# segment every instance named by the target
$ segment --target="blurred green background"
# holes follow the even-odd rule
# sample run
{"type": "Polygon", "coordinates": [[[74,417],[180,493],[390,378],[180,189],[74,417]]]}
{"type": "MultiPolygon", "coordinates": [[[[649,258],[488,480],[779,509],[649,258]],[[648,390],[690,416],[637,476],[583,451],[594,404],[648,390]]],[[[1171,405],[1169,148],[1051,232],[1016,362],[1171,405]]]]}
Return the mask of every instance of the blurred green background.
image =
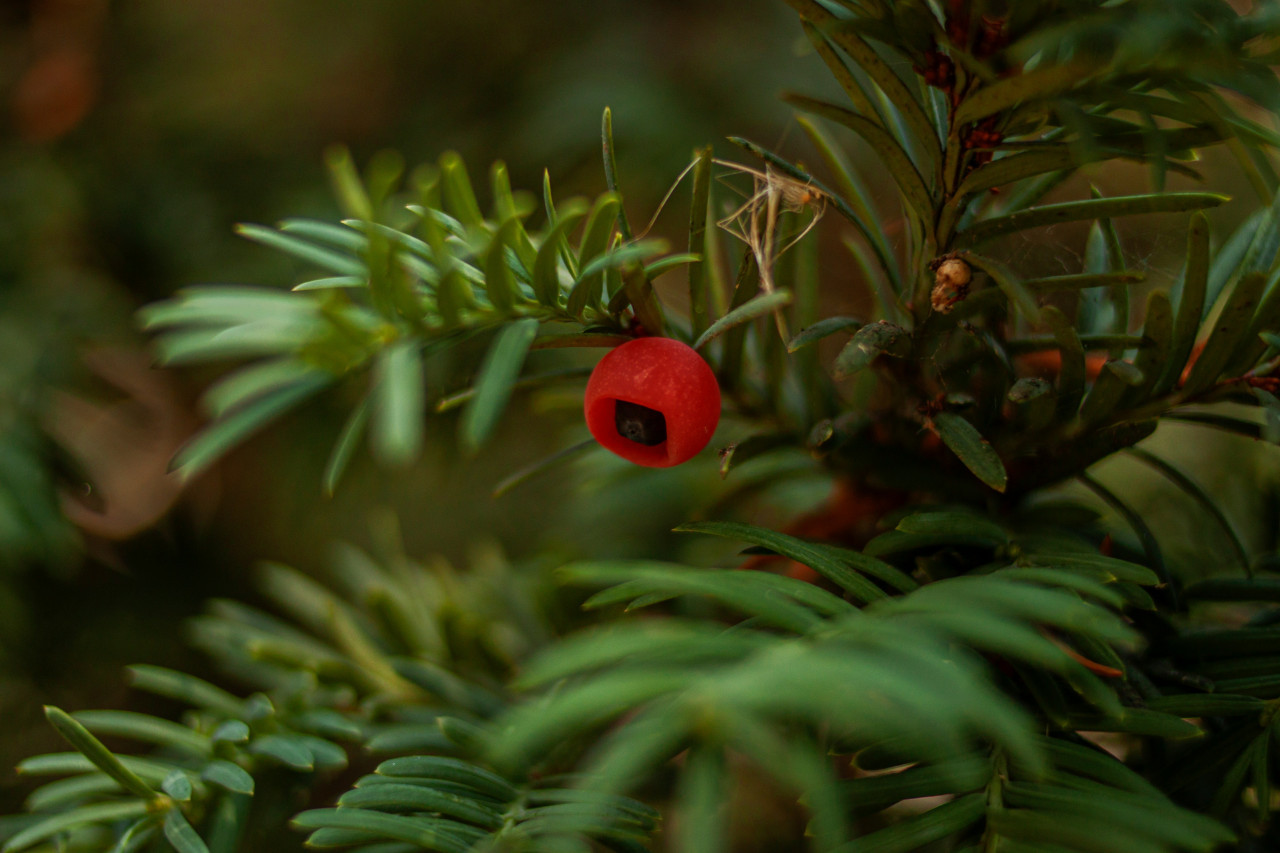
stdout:
{"type": "MultiPolygon", "coordinates": [[[[788,88],[821,95],[834,89],[786,6],[773,0],[573,0],[551,3],[444,0],[122,0],[35,0],[0,5],[0,578],[0,811],[15,811],[24,788],[9,769],[23,756],[61,748],[39,708],[139,707],[124,685],[122,666],[141,661],[205,673],[208,664],[181,642],[183,622],[211,595],[254,600],[252,564],[265,557],[317,571],[334,539],[368,541],[371,515],[390,509],[399,516],[408,554],[442,554],[463,564],[473,543],[496,542],[515,559],[541,550],[658,556],[673,548],[672,524],[768,481],[771,501],[754,507],[760,523],[821,501],[830,485],[799,455],[718,480],[712,453],[674,472],[640,471],[597,452],[492,499],[493,485],[539,457],[583,439],[577,387],[517,400],[495,442],[474,461],[458,457],[453,416],[434,418],[424,461],[409,471],[379,471],[361,454],[334,499],[321,496],[321,471],[351,401],[331,394],[255,438],[186,489],[165,471],[168,459],[202,420],[197,398],[213,371],[156,371],[132,317],[136,308],[197,282],[290,286],[302,272],[289,258],[234,236],[235,222],[274,222],[289,215],[337,219],[322,161],[327,146],[345,143],[360,163],[384,147],[400,150],[411,165],[459,150],[482,186],[491,160],[505,160],[516,188],[538,188],[547,168],[558,198],[604,190],[598,130],[603,107],[612,107],[622,187],[633,223],[646,221],[695,148],[714,142],[719,156],[736,156],[723,137],[735,133],[809,159],[777,95],[788,88]]],[[[1276,551],[1275,456],[1241,465],[1241,442],[1174,430],[1157,437],[1176,456],[1189,449],[1204,470],[1228,471],[1219,488],[1253,549],[1276,551]]],[[[1182,260],[1183,224],[1149,218],[1119,224],[1128,249],[1164,285],[1182,260]]],[[[1076,271],[1085,232],[1068,228],[1021,238],[1014,262],[1027,275],[1076,271]]],[[[1151,513],[1174,519],[1167,532],[1189,531],[1180,497],[1132,462],[1103,468],[1102,479],[1146,489],[1151,513]]],[[[822,268],[832,313],[850,313],[860,297],[836,242],[841,226],[825,222],[822,268]]],[[[1225,157],[1207,163],[1216,189],[1238,196],[1214,221],[1220,236],[1253,208],[1254,200],[1225,157]]],[[[1171,555],[1201,574],[1213,571],[1198,555],[1222,548],[1184,534],[1171,555]]],[[[680,196],[658,227],[679,248],[685,203],[680,196]]],[[[428,397],[466,386],[441,359],[428,397]]],[[[1116,193],[1146,186],[1143,170],[1105,176],[1116,193]]],[[[1061,191],[1078,197],[1089,190],[1083,178],[1061,191]]],[[[590,362],[597,354],[537,356],[590,362]]]]}
{"type": "MultiPolygon", "coordinates": [[[[130,0],[34,0],[0,5],[0,665],[0,810],[16,810],[22,788],[10,769],[20,757],[60,747],[39,711],[44,702],[72,708],[135,706],[120,667],[139,660],[201,672],[208,666],[181,643],[181,624],[211,595],[253,599],[251,564],[265,557],[315,570],[333,539],[366,540],[371,512],[390,507],[400,515],[408,553],[463,560],[472,542],[496,539],[513,557],[568,541],[563,531],[590,529],[589,547],[622,552],[665,535],[682,511],[668,496],[699,473],[659,479],[639,474],[621,491],[602,484],[580,512],[565,508],[586,473],[619,473],[621,467],[592,453],[562,474],[538,478],[495,503],[491,487],[514,470],[581,437],[574,394],[518,407],[491,449],[475,461],[457,458],[452,416],[435,419],[426,457],[410,472],[380,472],[361,456],[334,500],[320,495],[321,470],[348,403],[325,399],[251,441],[216,470],[184,489],[165,470],[167,459],[200,422],[197,394],[215,373],[155,370],[132,318],[137,307],[199,282],[291,285],[300,271],[288,258],[234,236],[235,222],[274,222],[286,216],[338,217],[322,162],[326,146],[345,143],[360,163],[382,148],[396,148],[411,165],[459,150],[481,184],[493,159],[507,162],[515,186],[536,189],[548,168],[559,198],[603,191],[599,136],[601,110],[612,106],[621,177],[633,219],[646,220],[694,148],[737,134],[778,143],[789,113],[776,98],[781,90],[822,84],[821,68],[793,60],[801,42],[799,27],[784,5],[766,0],[487,2],[451,0],[130,0]],[[624,530],[607,529],[616,509],[633,520],[624,530]]],[[[684,209],[665,225],[678,239],[684,209]]]]}

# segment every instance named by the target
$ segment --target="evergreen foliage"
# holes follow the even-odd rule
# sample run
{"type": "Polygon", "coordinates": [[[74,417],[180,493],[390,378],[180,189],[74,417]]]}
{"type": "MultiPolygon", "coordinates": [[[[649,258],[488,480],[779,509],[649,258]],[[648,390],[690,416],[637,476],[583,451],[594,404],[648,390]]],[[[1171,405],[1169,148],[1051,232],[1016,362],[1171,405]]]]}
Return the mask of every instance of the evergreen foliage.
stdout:
{"type": "Polygon", "coordinates": [[[428,406],[423,361],[475,335],[490,340],[471,391],[435,404],[463,407],[459,445],[480,451],[514,392],[565,377],[525,371],[532,350],[611,346],[643,333],[693,342],[718,373],[729,417],[752,434],[722,454],[724,474],[750,459],[800,449],[862,501],[878,532],[855,547],[723,519],[689,522],[677,530],[745,543],[751,563],[727,569],[640,560],[513,566],[491,554],[466,571],[343,550],[328,587],[284,566],[265,567],[261,586],[279,614],[221,600],[192,625],[191,639],[255,694],[243,698],[182,673],[136,666],[135,686],[187,705],[181,724],[123,711],[47,712],[75,752],[29,758],[20,772],[66,776],[35,789],[26,815],[7,820],[5,849],[235,851],[262,825],[289,818],[311,847],[390,851],[729,849],[736,815],[725,808],[743,765],[804,806],[812,850],[1212,851],[1270,833],[1280,686],[1277,580],[1265,555],[1251,554],[1211,495],[1176,464],[1139,445],[1164,418],[1280,442],[1280,249],[1272,147],[1280,21],[1274,2],[1240,14],[1225,2],[787,0],[848,101],[790,95],[827,179],[746,140],[733,141],[762,165],[729,167],[751,186],[745,200],[719,204],[710,148],[694,157],[688,252],[637,235],[622,206],[608,111],[604,114],[605,194],[557,203],[544,182],[540,229],[525,225],[537,205],[493,166],[487,215],[457,154],[404,178],[399,158],[379,156],[361,176],[342,152],[329,163],[348,217],[341,223],[294,220],[241,232],[319,271],[291,291],[241,287],[196,287],[143,312],[167,363],[243,362],[206,392],[212,423],[175,461],[191,475],[282,413],[339,384],[363,389],[333,450],[323,486],[332,491],[365,436],[376,458],[402,464],[418,454],[428,406]],[[1092,464],[1123,451],[1188,496],[1231,545],[1212,577],[1191,584],[1165,563],[1160,540],[1131,500],[1088,473],[1092,464]],[[815,224],[828,213],[852,225],[851,266],[878,297],[873,317],[822,317],[815,224]],[[1205,212],[1228,199],[1210,190],[1166,192],[1166,183],[1198,178],[1198,152],[1219,145],[1235,157],[1262,204],[1214,249],[1205,212]],[[1185,263],[1172,289],[1149,287],[1113,222],[1155,213],[1187,234],[1185,263]],[[1065,222],[1091,223],[1079,269],[1052,278],[1019,270],[1006,237],[1065,222]],[[1045,201],[1085,167],[1117,160],[1146,165],[1151,193],[1045,201]],[[1076,478],[1132,529],[1114,544],[1089,506],[1044,491],[1076,478]],[[679,267],[688,276],[689,319],[662,308],[652,280],[679,267]],[[880,161],[855,167],[829,133],[831,123],[849,129],[880,161]],[[867,169],[885,169],[900,193],[892,204],[867,192],[867,169]],[[116,755],[98,737],[127,738],[152,748],[146,756],[116,755]],[[296,793],[311,806],[295,814],[266,788],[296,793]],[[1204,606],[1215,601],[1241,604],[1242,624],[1204,606]],[[830,337],[842,345],[828,367],[815,346],[830,337]]]}

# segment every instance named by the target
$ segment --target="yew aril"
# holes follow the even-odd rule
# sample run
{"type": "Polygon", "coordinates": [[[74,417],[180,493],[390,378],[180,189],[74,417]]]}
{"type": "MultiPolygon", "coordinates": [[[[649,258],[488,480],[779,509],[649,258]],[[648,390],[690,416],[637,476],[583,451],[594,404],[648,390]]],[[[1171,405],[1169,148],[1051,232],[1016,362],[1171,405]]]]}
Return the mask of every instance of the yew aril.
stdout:
{"type": "Polygon", "coordinates": [[[670,338],[649,337],[633,339],[609,352],[595,368],[587,384],[583,412],[590,432],[603,447],[635,464],[651,467],[668,467],[680,464],[697,455],[709,442],[720,419],[721,395],[713,370],[692,347],[670,338]]]}

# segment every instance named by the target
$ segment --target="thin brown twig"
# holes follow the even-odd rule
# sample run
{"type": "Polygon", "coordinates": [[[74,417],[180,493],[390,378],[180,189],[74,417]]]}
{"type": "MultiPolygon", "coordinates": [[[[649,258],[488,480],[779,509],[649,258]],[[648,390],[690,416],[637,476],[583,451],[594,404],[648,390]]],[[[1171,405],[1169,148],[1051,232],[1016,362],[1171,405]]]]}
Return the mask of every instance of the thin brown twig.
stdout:
{"type": "MultiPolygon", "coordinates": [[[[778,257],[793,247],[814,228],[825,212],[827,200],[826,195],[809,184],[782,174],[767,165],[764,172],[734,162],[715,159],[715,163],[752,176],[753,192],[743,204],[726,217],[717,221],[717,226],[744,242],[753,254],[759,271],[761,288],[766,293],[774,293],[773,269],[778,257]],[[777,222],[783,212],[800,213],[807,210],[812,214],[808,223],[781,247],[777,246],[777,222]]],[[[779,308],[774,314],[778,330],[784,341],[790,339],[785,320],[779,308]]]]}

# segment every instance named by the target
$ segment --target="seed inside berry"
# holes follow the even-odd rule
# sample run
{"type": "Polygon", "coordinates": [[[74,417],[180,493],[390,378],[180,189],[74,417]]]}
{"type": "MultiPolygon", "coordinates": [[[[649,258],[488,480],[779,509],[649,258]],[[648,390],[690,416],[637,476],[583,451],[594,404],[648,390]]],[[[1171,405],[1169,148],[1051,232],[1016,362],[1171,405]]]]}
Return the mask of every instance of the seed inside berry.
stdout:
{"type": "Polygon", "coordinates": [[[639,404],[626,401],[618,400],[615,404],[615,426],[618,434],[631,441],[648,446],[659,445],[667,439],[666,419],[661,412],[639,404]]]}

